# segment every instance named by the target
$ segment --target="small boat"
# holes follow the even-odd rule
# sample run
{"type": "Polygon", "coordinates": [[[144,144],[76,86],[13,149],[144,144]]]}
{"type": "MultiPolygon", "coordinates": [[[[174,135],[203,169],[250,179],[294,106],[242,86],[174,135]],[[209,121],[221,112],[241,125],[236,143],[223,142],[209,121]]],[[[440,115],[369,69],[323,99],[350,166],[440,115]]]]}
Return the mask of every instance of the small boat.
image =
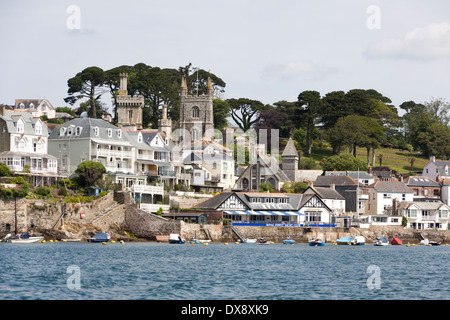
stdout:
{"type": "Polygon", "coordinates": [[[385,246],[389,245],[389,243],[387,237],[376,237],[373,244],[375,245],[373,246],[385,246]]]}
{"type": "Polygon", "coordinates": [[[295,242],[295,240],[288,238],[282,241],[284,245],[285,244],[294,244],[295,242]]]}
{"type": "Polygon", "coordinates": [[[75,239],[69,238],[67,239],[61,239],[61,241],[66,242],[81,242],[81,239],[75,239]]]}
{"type": "Polygon", "coordinates": [[[441,244],[441,242],[437,241],[429,241],[429,245],[436,246],[440,246],[441,244]]]}
{"type": "Polygon", "coordinates": [[[401,241],[398,237],[394,237],[392,241],[391,239],[391,245],[401,245],[402,243],[402,239],[401,241]]]}
{"type": "Polygon", "coordinates": [[[181,238],[182,237],[178,234],[170,234],[169,237],[169,243],[172,244],[184,244],[185,242],[185,240],[181,238]]]}
{"type": "Polygon", "coordinates": [[[342,237],[336,241],[338,245],[363,245],[365,244],[365,240],[364,237],[360,236],[356,236],[354,237],[342,237]]]}
{"type": "Polygon", "coordinates": [[[318,239],[313,239],[309,241],[309,246],[324,246],[325,244],[325,243],[322,239],[316,238],[318,239]]]}
{"type": "Polygon", "coordinates": [[[263,245],[267,245],[271,243],[269,242],[263,238],[262,238],[258,240],[258,244],[263,245]]]}
{"type": "Polygon", "coordinates": [[[199,244],[204,243],[209,243],[212,241],[210,240],[203,240],[194,238],[190,240],[189,243],[199,244]]]}
{"type": "Polygon", "coordinates": [[[257,239],[251,239],[247,238],[242,241],[244,243],[256,243],[257,241],[257,239]]]}
{"type": "Polygon", "coordinates": [[[98,243],[108,242],[110,239],[110,234],[108,233],[96,233],[93,237],[90,237],[86,240],[89,242],[96,243],[100,242],[98,243]]]}
{"type": "Polygon", "coordinates": [[[18,236],[12,236],[11,234],[7,234],[2,240],[2,242],[13,243],[37,243],[43,240],[45,238],[42,236],[32,236],[30,237],[28,232],[25,232],[18,236]]]}

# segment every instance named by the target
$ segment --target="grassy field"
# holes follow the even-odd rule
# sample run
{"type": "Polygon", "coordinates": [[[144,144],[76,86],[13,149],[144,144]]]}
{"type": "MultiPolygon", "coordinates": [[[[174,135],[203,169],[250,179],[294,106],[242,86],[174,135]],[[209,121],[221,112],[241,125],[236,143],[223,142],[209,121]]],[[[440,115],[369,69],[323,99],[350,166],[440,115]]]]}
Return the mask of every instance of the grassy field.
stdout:
{"type": "MultiPolygon", "coordinates": [[[[411,163],[410,159],[414,157],[412,172],[417,173],[421,173],[424,166],[429,162],[428,158],[423,156],[418,152],[411,152],[403,150],[388,148],[380,148],[376,150],[376,164],[371,166],[380,166],[378,155],[383,154],[381,166],[386,166],[402,174],[406,174],[411,172],[411,163]]],[[[320,149],[319,147],[313,148],[311,156],[315,161],[320,162],[324,158],[332,155],[332,149],[326,145],[320,149]]],[[[367,160],[367,152],[365,148],[357,148],[357,157],[365,161],[367,160]]],[[[341,153],[347,152],[345,149],[341,153]]]]}

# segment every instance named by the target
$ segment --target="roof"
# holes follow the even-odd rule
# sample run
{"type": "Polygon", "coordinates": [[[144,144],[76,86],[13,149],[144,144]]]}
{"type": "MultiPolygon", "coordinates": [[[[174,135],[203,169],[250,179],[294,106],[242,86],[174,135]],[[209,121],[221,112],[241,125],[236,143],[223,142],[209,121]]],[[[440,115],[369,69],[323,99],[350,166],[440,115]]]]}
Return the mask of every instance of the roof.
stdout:
{"type": "Polygon", "coordinates": [[[413,193],[412,189],[409,188],[404,182],[396,181],[376,181],[376,182],[368,186],[372,188],[373,188],[378,192],[402,193],[413,193]]]}
{"type": "Polygon", "coordinates": [[[404,182],[407,186],[416,187],[437,187],[441,186],[435,181],[425,176],[410,176],[404,180],[404,182]]]}
{"type": "Polygon", "coordinates": [[[282,157],[287,156],[294,156],[298,157],[298,153],[296,149],[295,145],[292,139],[293,138],[289,138],[289,139],[282,154],[282,157]]]}
{"type": "Polygon", "coordinates": [[[317,194],[320,198],[325,199],[344,200],[346,199],[334,189],[333,188],[325,187],[311,186],[303,193],[308,193],[308,190],[317,194]]]}
{"type": "Polygon", "coordinates": [[[354,179],[374,179],[374,175],[364,171],[326,171],[325,174],[325,176],[348,176],[354,179]]]}
{"type": "Polygon", "coordinates": [[[358,183],[352,178],[348,176],[318,176],[314,182],[314,186],[324,187],[328,187],[333,184],[336,186],[357,186],[358,183]]]}
{"type": "Polygon", "coordinates": [[[444,202],[438,201],[433,201],[429,202],[421,201],[416,201],[412,202],[400,202],[400,208],[405,209],[407,209],[413,206],[420,208],[418,209],[427,210],[435,210],[439,209],[444,206],[446,206],[444,202]]]}
{"type": "Polygon", "coordinates": [[[46,123],[42,121],[37,117],[34,117],[31,113],[24,111],[12,110],[4,109],[4,115],[0,116],[0,119],[2,119],[6,122],[6,126],[7,132],[12,133],[16,133],[17,131],[16,125],[18,120],[22,119],[24,123],[24,130],[23,134],[28,135],[48,136],[48,129],[46,123]],[[39,120],[42,124],[42,133],[39,135],[35,133],[35,125],[39,120]]]}

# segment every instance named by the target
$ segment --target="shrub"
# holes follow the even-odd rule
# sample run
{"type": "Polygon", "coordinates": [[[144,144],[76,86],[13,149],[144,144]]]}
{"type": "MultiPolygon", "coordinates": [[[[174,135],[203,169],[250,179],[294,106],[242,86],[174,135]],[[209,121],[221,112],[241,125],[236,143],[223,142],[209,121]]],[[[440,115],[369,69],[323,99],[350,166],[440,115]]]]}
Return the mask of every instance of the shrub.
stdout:
{"type": "Polygon", "coordinates": [[[46,197],[50,196],[52,192],[51,189],[51,188],[43,186],[39,186],[41,187],[37,187],[34,191],[34,193],[41,196],[46,197]]]}

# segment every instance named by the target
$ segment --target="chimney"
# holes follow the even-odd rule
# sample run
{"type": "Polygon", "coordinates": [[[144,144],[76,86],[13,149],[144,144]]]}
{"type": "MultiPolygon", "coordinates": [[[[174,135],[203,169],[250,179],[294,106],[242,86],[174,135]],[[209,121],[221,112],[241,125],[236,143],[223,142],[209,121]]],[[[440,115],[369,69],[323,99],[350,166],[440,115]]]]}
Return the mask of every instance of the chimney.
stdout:
{"type": "Polygon", "coordinates": [[[435,156],[431,156],[430,159],[430,161],[435,162],[435,156]]]}
{"type": "Polygon", "coordinates": [[[128,95],[127,88],[127,80],[128,74],[124,73],[120,73],[119,75],[120,79],[120,85],[119,96],[126,96],[128,95]]]}
{"type": "Polygon", "coordinates": [[[332,190],[335,190],[335,185],[336,184],[332,183],[331,182],[330,187],[332,190]]]}

